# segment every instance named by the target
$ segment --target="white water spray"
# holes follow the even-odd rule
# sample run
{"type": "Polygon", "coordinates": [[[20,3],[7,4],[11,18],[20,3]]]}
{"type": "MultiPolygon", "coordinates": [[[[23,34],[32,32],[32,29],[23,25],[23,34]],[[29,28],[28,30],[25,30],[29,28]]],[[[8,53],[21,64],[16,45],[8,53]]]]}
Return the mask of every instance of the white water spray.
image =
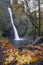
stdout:
{"type": "Polygon", "coordinates": [[[10,3],[12,6],[13,1],[14,0],[11,0],[10,3]]]}
{"type": "MultiPolygon", "coordinates": [[[[14,33],[14,40],[23,40],[21,37],[20,39],[16,28],[14,24],[12,15],[12,11],[10,7],[8,7],[9,15],[10,13],[11,22],[13,27],[14,33]]],[[[11,6],[13,1],[11,0],[10,4],[11,2],[11,6]]]]}
{"type": "Polygon", "coordinates": [[[13,22],[12,13],[11,8],[9,6],[8,9],[10,15],[11,21],[14,31],[15,40],[19,40],[20,39],[17,31],[15,26],[13,22]]]}

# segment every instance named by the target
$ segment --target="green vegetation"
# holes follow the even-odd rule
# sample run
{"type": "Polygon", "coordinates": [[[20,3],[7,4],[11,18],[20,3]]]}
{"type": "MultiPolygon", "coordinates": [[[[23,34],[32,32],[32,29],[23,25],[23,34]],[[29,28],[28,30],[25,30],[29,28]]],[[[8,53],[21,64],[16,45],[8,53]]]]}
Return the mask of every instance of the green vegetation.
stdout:
{"type": "MultiPolygon", "coordinates": [[[[13,20],[14,20],[15,27],[16,26],[17,30],[20,37],[29,37],[29,36],[37,35],[39,31],[39,18],[36,17],[36,20],[35,20],[35,13],[37,13],[37,11],[35,11],[31,13],[29,11],[28,12],[25,12],[25,10],[24,10],[24,3],[22,2],[21,4],[18,4],[17,2],[14,1],[13,4],[11,7],[12,7],[12,12],[13,12],[13,20]],[[28,13],[30,13],[28,14],[28,13]],[[35,30],[35,29],[37,29],[35,30]]],[[[6,38],[7,37],[7,38],[9,37],[8,34],[10,34],[10,33],[13,34],[13,29],[11,24],[11,22],[10,22],[11,20],[10,20],[9,12],[8,12],[8,4],[10,6],[10,4],[8,2],[2,2],[0,1],[0,39],[6,38]],[[3,37],[3,33],[6,34],[6,37],[3,37]],[[8,33],[5,33],[6,30],[8,33]],[[7,36],[8,36],[8,37],[7,36]]],[[[41,35],[43,35],[43,18],[40,19],[41,24],[40,27],[41,27],[40,30],[41,31],[41,35]]],[[[28,8],[28,6],[27,7],[28,8]]]]}
{"type": "Polygon", "coordinates": [[[8,40],[8,38],[7,37],[3,37],[2,35],[2,31],[0,31],[0,40],[8,40]]]}

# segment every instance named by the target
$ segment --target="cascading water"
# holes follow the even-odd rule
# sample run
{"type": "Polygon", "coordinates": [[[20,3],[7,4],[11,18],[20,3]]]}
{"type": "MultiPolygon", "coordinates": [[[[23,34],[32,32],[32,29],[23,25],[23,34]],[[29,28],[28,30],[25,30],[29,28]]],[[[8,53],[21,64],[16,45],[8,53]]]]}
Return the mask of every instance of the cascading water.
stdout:
{"type": "MultiPolygon", "coordinates": [[[[9,15],[10,13],[11,22],[14,32],[14,39],[12,40],[13,44],[14,42],[18,45],[19,44],[27,44],[28,40],[29,39],[24,38],[26,39],[22,38],[20,38],[18,34],[17,30],[14,24],[12,15],[12,11],[11,7],[8,7],[9,15]]],[[[10,4],[12,5],[13,0],[10,0],[10,4]]]]}
{"type": "MultiPolygon", "coordinates": [[[[12,11],[10,7],[8,7],[9,15],[10,13],[11,22],[13,27],[14,33],[14,40],[24,40],[20,38],[19,37],[19,36],[16,28],[13,22],[12,11]]],[[[14,1],[11,0],[11,4],[12,6],[12,2],[14,1]]]]}
{"type": "Polygon", "coordinates": [[[15,26],[13,22],[12,13],[11,8],[9,6],[8,9],[10,15],[11,21],[14,31],[15,35],[14,33],[15,39],[15,40],[19,40],[19,36],[15,26]]]}
{"type": "Polygon", "coordinates": [[[12,6],[13,1],[14,0],[11,0],[10,3],[12,6]]]}

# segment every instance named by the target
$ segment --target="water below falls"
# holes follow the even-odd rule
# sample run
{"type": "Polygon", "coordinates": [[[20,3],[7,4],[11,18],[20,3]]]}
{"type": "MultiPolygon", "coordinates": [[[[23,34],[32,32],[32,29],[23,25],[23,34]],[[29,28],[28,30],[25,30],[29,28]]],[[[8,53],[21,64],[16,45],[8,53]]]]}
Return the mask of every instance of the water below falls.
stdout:
{"type": "Polygon", "coordinates": [[[33,40],[29,38],[29,39],[24,38],[26,39],[22,38],[20,38],[17,31],[16,27],[15,27],[12,15],[12,11],[10,7],[8,7],[8,9],[10,16],[11,22],[14,32],[14,39],[11,41],[16,45],[27,44],[28,42],[30,42],[28,43],[33,42],[33,40]]]}
{"type": "Polygon", "coordinates": [[[14,40],[23,40],[21,37],[20,39],[16,28],[14,24],[12,15],[12,11],[10,7],[8,7],[9,15],[10,13],[11,22],[13,27],[14,33],[14,40]]]}

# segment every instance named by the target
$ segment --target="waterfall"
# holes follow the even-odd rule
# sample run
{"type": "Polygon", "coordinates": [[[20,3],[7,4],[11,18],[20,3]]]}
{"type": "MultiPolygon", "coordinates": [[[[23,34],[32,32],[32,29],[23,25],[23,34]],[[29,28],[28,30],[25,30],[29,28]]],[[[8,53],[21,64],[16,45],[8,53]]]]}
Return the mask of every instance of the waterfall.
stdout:
{"type": "Polygon", "coordinates": [[[10,7],[8,7],[9,15],[10,13],[11,22],[13,27],[14,33],[14,40],[25,40],[21,38],[20,39],[17,31],[17,30],[14,24],[12,15],[12,11],[10,7]]]}
{"type": "Polygon", "coordinates": [[[10,3],[12,6],[13,1],[14,0],[11,0],[10,3]]]}
{"type": "Polygon", "coordinates": [[[14,31],[15,40],[19,40],[20,39],[16,28],[13,22],[12,11],[10,7],[8,7],[8,10],[10,15],[11,21],[14,31]]]}
{"type": "MultiPolygon", "coordinates": [[[[12,15],[12,11],[11,7],[8,7],[8,9],[10,16],[12,25],[14,32],[14,40],[23,40],[21,37],[20,39],[16,28],[14,24],[12,15]]],[[[14,0],[11,0],[10,3],[12,6],[13,1],[14,0]]]]}

